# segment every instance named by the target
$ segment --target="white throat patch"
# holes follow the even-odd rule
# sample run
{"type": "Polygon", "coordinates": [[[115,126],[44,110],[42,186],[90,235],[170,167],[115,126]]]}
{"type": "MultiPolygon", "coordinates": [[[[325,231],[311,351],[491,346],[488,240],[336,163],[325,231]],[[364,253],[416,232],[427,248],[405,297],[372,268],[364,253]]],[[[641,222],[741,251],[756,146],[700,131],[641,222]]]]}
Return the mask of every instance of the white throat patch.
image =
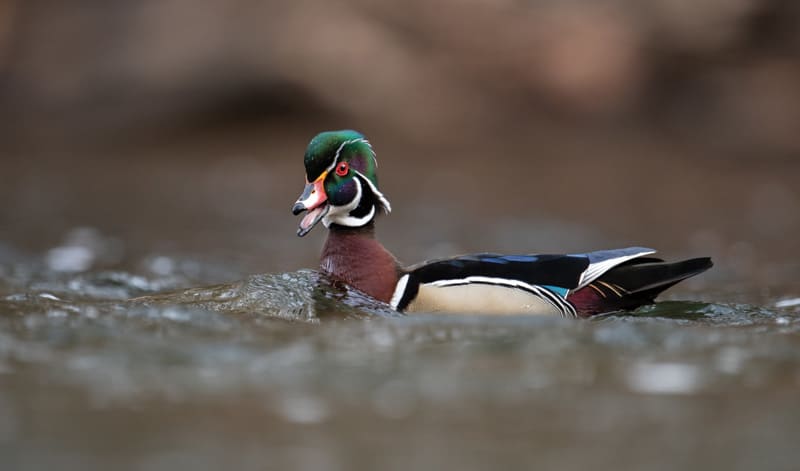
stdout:
{"type": "Polygon", "coordinates": [[[343,206],[335,206],[331,205],[327,214],[323,217],[322,222],[326,228],[333,224],[350,227],[360,227],[369,223],[375,217],[375,206],[373,205],[368,214],[360,218],[352,216],[348,214],[359,206],[363,193],[361,182],[359,178],[354,178],[357,190],[356,195],[351,202],[343,206]]]}

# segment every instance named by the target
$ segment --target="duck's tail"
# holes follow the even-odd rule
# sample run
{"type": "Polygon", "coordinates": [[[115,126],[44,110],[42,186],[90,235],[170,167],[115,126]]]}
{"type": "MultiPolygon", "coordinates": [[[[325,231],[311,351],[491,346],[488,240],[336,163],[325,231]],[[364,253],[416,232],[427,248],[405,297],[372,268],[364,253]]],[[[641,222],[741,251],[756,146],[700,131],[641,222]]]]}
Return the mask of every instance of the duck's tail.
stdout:
{"type": "Polygon", "coordinates": [[[581,317],[587,317],[595,314],[636,308],[643,305],[652,303],[657,295],[680,281],[706,271],[714,265],[708,257],[690,259],[678,262],[667,263],[657,258],[643,257],[631,260],[613,268],[586,286],[570,294],[567,298],[575,307],[581,317]]]}

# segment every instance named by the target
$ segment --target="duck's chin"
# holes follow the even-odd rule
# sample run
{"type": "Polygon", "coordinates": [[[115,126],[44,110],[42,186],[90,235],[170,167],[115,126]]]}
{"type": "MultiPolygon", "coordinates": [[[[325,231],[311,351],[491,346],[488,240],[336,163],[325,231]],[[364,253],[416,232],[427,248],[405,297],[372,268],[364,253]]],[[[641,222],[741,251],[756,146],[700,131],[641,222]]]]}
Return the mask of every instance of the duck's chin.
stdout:
{"type": "Polygon", "coordinates": [[[301,221],[298,228],[297,235],[302,237],[312,230],[314,226],[320,222],[328,213],[330,210],[330,206],[328,203],[324,203],[308,211],[301,221]]]}
{"type": "Polygon", "coordinates": [[[368,225],[375,217],[376,212],[375,205],[371,205],[369,210],[364,214],[354,214],[355,210],[346,211],[341,209],[344,207],[334,207],[321,219],[326,228],[334,225],[355,228],[362,227],[368,225]]]}

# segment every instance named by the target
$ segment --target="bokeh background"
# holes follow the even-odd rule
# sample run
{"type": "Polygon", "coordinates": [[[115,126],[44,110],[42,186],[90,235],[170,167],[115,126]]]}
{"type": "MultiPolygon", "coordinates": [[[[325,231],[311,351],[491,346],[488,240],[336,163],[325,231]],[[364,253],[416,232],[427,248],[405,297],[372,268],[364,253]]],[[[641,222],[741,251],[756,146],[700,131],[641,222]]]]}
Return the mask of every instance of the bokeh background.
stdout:
{"type": "Polygon", "coordinates": [[[135,267],[145,253],[196,257],[231,268],[222,278],[241,273],[274,272],[315,266],[323,230],[298,241],[289,208],[303,184],[302,154],[307,141],[320,130],[355,127],[370,138],[379,156],[381,185],[396,211],[379,223],[381,237],[405,262],[475,250],[529,252],[581,250],[632,244],[657,246],[667,256],[712,255],[718,264],[710,279],[769,287],[796,277],[800,205],[800,5],[790,0],[433,1],[387,2],[365,0],[284,2],[235,0],[104,1],[2,0],[0,6],[0,237],[7,252],[33,254],[99,234],[117,241],[109,257],[93,259],[90,264],[135,267]]]}
{"type": "MultiPolygon", "coordinates": [[[[7,469],[527,469],[797,469],[798,455],[800,220],[800,2],[793,0],[316,0],[70,0],[0,0],[0,468],[7,469]],[[304,186],[303,151],[318,131],[353,127],[368,135],[378,154],[381,186],[395,210],[377,223],[380,239],[405,263],[472,251],[560,252],[642,245],[657,247],[666,258],[713,256],[715,268],[668,291],[668,302],[627,317],[578,322],[525,318],[500,319],[427,317],[308,325],[266,320],[253,308],[207,313],[202,305],[138,307],[122,302],[131,296],[316,267],[325,232],[321,227],[299,240],[290,208],[304,186]]],[[[250,278],[268,306],[311,296],[304,273],[250,278]]]]}

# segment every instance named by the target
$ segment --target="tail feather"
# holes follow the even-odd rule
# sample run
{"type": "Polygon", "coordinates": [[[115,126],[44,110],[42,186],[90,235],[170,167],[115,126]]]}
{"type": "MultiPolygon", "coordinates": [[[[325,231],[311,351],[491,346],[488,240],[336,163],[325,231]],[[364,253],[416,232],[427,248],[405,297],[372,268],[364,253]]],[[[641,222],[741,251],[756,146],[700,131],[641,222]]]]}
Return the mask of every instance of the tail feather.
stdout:
{"type": "Polygon", "coordinates": [[[685,279],[705,271],[713,266],[711,259],[706,257],[704,258],[697,258],[671,263],[657,262],[653,263],[645,260],[638,260],[645,263],[631,263],[618,266],[601,276],[600,280],[620,286],[631,294],[649,292],[658,289],[656,294],[685,279]]]}
{"type": "Polygon", "coordinates": [[[685,279],[708,270],[713,264],[710,258],[697,258],[671,263],[666,263],[654,258],[639,258],[627,262],[611,269],[589,285],[571,294],[568,298],[582,316],[588,316],[599,313],[633,308],[652,303],[658,294],[685,279]]]}

